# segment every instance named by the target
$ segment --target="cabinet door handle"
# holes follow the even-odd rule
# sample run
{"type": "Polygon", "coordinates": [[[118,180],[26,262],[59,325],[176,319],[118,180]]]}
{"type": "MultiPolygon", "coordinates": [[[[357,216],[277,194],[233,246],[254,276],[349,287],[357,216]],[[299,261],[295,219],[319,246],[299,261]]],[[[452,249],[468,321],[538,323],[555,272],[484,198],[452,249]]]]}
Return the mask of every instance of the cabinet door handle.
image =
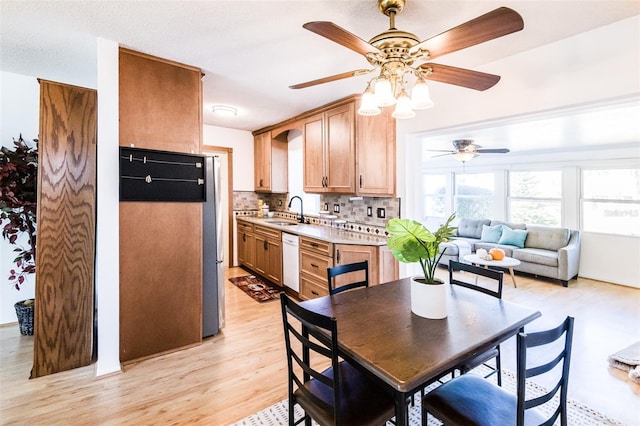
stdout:
{"type": "Polygon", "coordinates": [[[259,181],[259,187],[263,187],[263,180],[262,177],[259,181]]]}
{"type": "Polygon", "coordinates": [[[311,290],[311,293],[316,296],[320,296],[318,295],[320,294],[315,291],[311,290]]]}
{"type": "Polygon", "coordinates": [[[359,176],[359,187],[362,188],[363,184],[363,176],[361,173],[359,176]]]}
{"type": "Polygon", "coordinates": [[[242,238],[244,243],[245,241],[246,243],[246,234],[243,234],[242,238]]]}
{"type": "Polygon", "coordinates": [[[265,252],[267,249],[268,251],[268,245],[267,241],[263,241],[265,242],[263,244],[265,252]]]}
{"type": "Polygon", "coordinates": [[[336,251],[336,261],[339,265],[340,261],[340,252],[338,248],[336,251]]]}
{"type": "Polygon", "coordinates": [[[315,267],[313,268],[318,268],[318,265],[311,263],[310,266],[315,267]]]}

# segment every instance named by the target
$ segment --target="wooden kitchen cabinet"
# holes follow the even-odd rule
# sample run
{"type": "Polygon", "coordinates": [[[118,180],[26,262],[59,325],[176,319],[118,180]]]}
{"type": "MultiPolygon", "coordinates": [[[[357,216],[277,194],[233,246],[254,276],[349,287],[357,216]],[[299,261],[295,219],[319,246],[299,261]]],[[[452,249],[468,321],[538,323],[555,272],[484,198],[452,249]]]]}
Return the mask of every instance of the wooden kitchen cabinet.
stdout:
{"type": "Polygon", "coordinates": [[[300,273],[300,286],[299,295],[300,299],[305,300],[328,295],[328,285],[327,268],[333,266],[333,244],[328,242],[305,237],[300,237],[299,241],[300,273]]]}
{"type": "Polygon", "coordinates": [[[391,115],[391,109],[388,108],[379,115],[375,116],[366,116],[356,115],[356,143],[357,163],[356,167],[357,181],[357,187],[356,194],[364,196],[394,196],[396,191],[396,145],[395,140],[396,124],[395,120],[391,115]]]}
{"type": "Polygon", "coordinates": [[[303,119],[304,185],[304,192],[321,193],[346,193],[367,196],[394,196],[396,189],[396,145],[395,140],[396,124],[389,109],[378,116],[361,116],[354,113],[360,97],[353,97],[319,109],[314,114],[303,119]]]}
{"type": "Polygon", "coordinates": [[[254,267],[255,271],[275,284],[282,286],[282,253],[281,232],[271,228],[256,225],[254,230],[255,234],[255,260],[254,267]]]}
{"type": "Polygon", "coordinates": [[[248,223],[237,221],[237,253],[238,263],[251,269],[254,269],[256,251],[255,246],[255,242],[254,225],[248,223]]]}
{"type": "MultiPolygon", "coordinates": [[[[369,262],[369,285],[376,285],[381,283],[398,279],[398,271],[397,262],[386,246],[355,245],[349,244],[335,244],[300,236],[300,288],[299,295],[302,300],[329,295],[327,271],[328,267],[365,261],[369,262]]],[[[335,287],[364,279],[364,272],[336,277],[335,287]]]]}
{"type": "Polygon", "coordinates": [[[335,193],[355,193],[355,117],[354,102],[350,102],[326,110],[305,119],[303,125],[304,191],[316,193],[322,192],[335,193]]]}
{"type": "Polygon", "coordinates": [[[272,139],[272,131],[265,131],[254,136],[254,186],[256,192],[285,193],[288,191],[288,148],[287,141],[279,138],[272,139]]]}

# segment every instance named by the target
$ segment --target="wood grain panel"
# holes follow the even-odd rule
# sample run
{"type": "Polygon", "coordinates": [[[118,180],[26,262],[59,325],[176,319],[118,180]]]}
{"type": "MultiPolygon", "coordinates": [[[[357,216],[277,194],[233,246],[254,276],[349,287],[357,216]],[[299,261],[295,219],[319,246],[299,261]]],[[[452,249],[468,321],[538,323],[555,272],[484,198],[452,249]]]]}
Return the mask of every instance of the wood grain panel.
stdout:
{"type": "Polygon", "coordinates": [[[39,178],[38,183],[38,238],[36,268],[37,272],[34,335],[34,361],[31,377],[36,377],[87,365],[91,362],[93,333],[96,185],[96,91],[47,81],[40,80],[39,178]]]}
{"type": "Polygon", "coordinates": [[[120,146],[127,146],[134,143],[135,147],[200,154],[202,128],[201,73],[199,69],[153,57],[125,49],[120,49],[119,82],[120,146]]]}
{"type": "MultiPolygon", "coordinates": [[[[202,203],[140,202],[120,202],[120,360],[125,363],[202,343],[202,203]]],[[[188,153],[200,153],[202,133],[201,73],[198,69],[127,50],[121,48],[119,70],[120,145],[188,153]]]]}

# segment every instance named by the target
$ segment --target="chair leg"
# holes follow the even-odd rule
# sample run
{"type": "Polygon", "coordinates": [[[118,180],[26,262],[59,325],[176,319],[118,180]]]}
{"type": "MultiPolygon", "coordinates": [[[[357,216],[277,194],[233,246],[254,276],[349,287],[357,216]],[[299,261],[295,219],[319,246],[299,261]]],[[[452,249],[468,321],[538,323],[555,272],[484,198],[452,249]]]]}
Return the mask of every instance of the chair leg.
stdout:
{"type": "Polygon", "coordinates": [[[502,376],[501,371],[501,357],[500,346],[498,346],[498,353],[496,357],[496,364],[497,382],[498,386],[502,387],[502,383],[501,376],[502,376]]]}

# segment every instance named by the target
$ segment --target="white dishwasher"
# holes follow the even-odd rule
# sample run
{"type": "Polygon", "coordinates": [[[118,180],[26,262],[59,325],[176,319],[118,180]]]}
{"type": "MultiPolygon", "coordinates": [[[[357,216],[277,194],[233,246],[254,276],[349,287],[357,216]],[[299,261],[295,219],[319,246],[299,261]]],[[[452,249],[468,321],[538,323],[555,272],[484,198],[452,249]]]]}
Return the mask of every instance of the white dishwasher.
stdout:
{"type": "Polygon", "coordinates": [[[299,240],[299,236],[283,232],[282,235],[282,244],[283,280],[285,285],[297,292],[299,292],[299,256],[298,252],[299,240]]]}

